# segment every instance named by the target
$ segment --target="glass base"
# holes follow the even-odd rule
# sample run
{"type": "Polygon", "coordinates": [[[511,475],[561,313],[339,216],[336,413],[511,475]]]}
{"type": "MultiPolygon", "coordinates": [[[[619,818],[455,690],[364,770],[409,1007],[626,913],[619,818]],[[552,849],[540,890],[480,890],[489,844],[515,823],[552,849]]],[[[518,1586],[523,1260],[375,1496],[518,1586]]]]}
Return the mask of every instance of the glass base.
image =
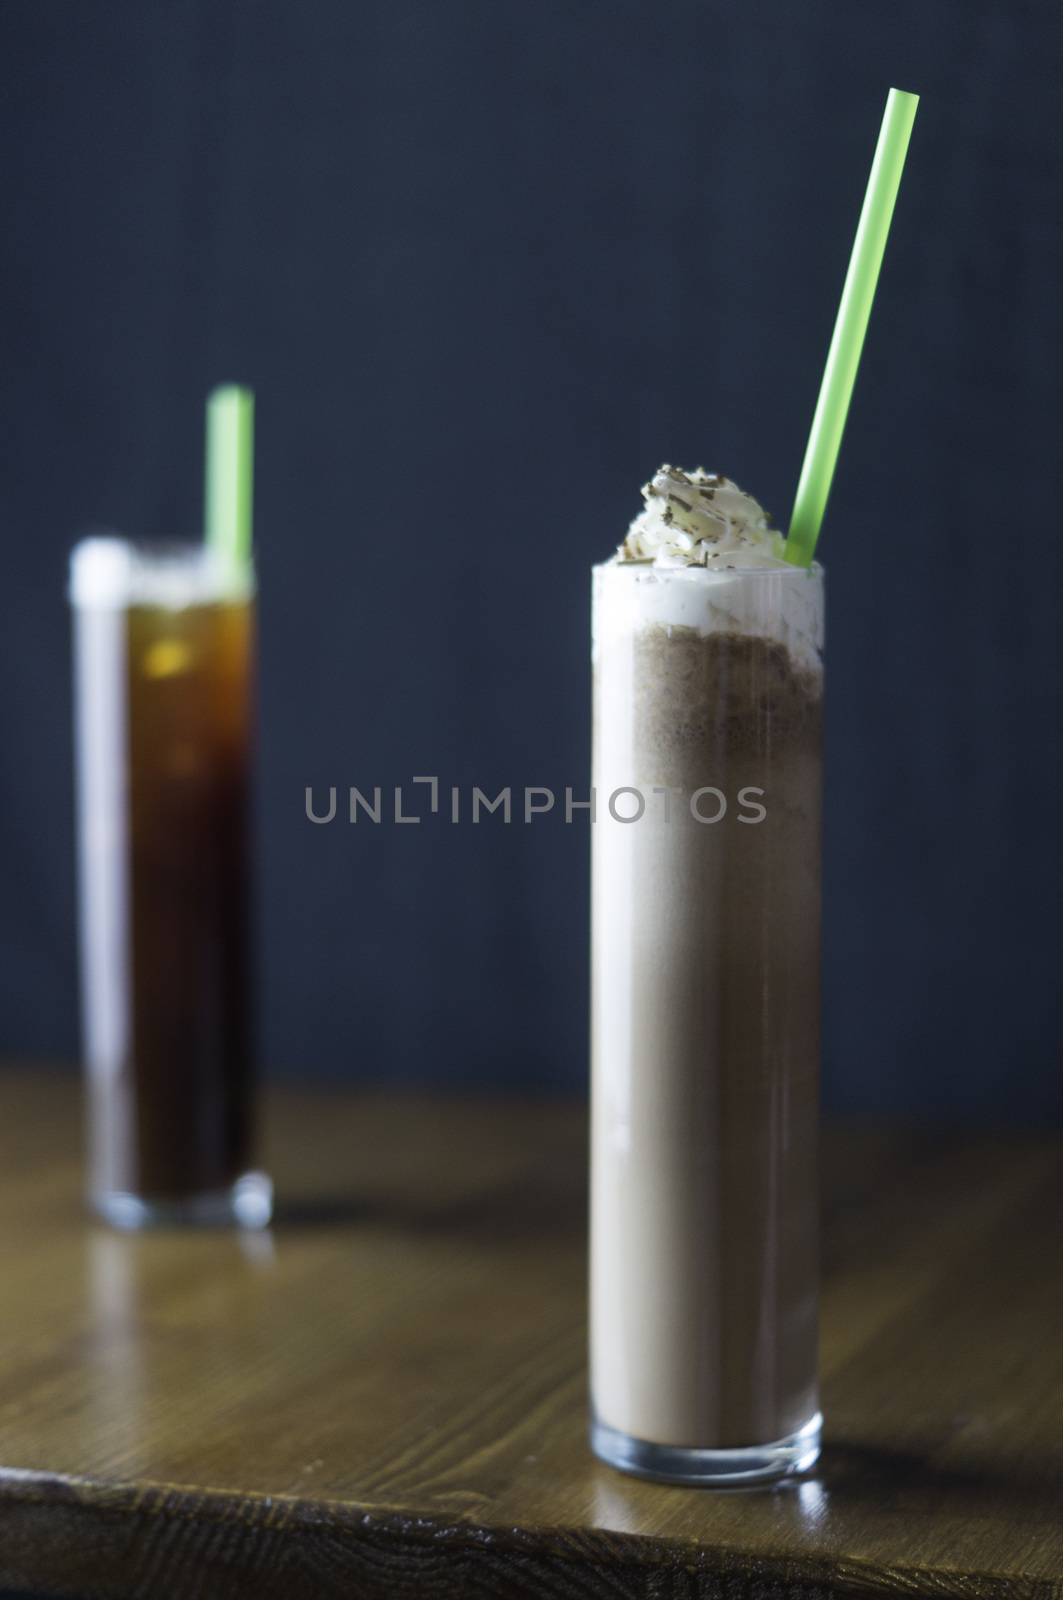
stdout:
{"type": "Polygon", "coordinates": [[[150,1198],[123,1191],[102,1191],[90,1195],[90,1205],[97,1215],[112,1226],[126,1231],[157,1227],[205,1227],[236,1226],[248,1229],[268,1228],[273,1212],[273,1185],[267,1174],[257,1171],[245,1173],[228,1189],[180,1197],[150,1198]]]}
{"type": "Polygon", "coordinates": [[[708,1487],[740,1485],[768,1481],[808,1470],[819,1458],[823,1417],[818,1413],[799,1431],[775,1442],[742,1448],[710,1449],[655,1444],[626,1435],[592,1418],[590,1432],[591,1449],[605,1463],[633,1475],[662,1482],[708,1487]]]}

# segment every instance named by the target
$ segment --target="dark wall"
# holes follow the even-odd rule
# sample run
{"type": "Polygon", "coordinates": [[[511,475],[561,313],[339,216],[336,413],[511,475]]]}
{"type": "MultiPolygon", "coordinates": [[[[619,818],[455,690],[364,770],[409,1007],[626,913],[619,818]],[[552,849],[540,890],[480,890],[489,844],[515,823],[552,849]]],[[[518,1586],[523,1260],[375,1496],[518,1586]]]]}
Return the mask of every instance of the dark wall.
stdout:
{"type": "Polygon", "coordinates": [[[92,525],[145,533],[195,531],[200,521],[201,400],[216,380],[251,381],[258,391],[262,662],[261,823],[265,1050],[276,1070],[579,1087],[585,1076],[588,828],[546,819],[531,826],[314,827],[304,819],[304,786],[393,784],[422,773],[459,785],[582,784],[588,775],[588,564],[610,552],[638,505],[638,485],[662,459],[725,469],[786,518],[887,85],[924,94],[824,540],[830,575],[825,1078],[834,1106],[1033,1116],[1062,1112],[1059,1064],[1061,461],[1063,222],[1060,11],[1048,0],[655,0],[319,0],[9,1],[0,12],[5,212],[0,727],[0,1050],[71,1056],[77,1047],[65,552],[92,525]]]}

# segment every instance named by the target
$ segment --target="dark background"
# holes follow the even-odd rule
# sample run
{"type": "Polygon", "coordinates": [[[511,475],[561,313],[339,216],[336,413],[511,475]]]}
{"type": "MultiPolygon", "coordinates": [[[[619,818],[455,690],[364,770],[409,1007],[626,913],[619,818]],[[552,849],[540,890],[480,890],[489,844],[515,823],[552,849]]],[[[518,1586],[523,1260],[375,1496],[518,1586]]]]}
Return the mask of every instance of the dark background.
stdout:
{"type": "Polygon", "coordinates": [[[1063,347],[1063,20],[1048,0],[730,0],[313,0],[90,3],[8,0],[0,12],[3,176],[3,583],[0,589],[0,1051],[71,1058],[77,1053],[66,550],[94,525],[147,534],[198,530],[203,397],[219,379],[250,381],[258,395],[257,535],[262,590],[261,894],[264,1052],[274,1071],[569,1089],[586,1078],[587,825],[314,827],[304,819],[304,786],[393,784],[423,772],[460,785],[586,784],[588,767],[588,567],[622,537],[643,480],[662,459],[725,469],[786,519],[885,94],[890,82],[924,95],[822,547],[830,573],[825,1070],[831,1106],[1025,1118],[1061,1114],[1059,973],[1063,553],[1059,530],[1063,347]]]}

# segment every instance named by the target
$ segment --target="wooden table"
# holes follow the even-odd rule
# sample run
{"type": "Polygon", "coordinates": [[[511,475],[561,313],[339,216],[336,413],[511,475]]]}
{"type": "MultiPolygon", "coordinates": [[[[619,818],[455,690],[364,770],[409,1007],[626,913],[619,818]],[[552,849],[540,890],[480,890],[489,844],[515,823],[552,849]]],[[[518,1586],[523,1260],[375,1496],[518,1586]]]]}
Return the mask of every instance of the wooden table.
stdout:
{"type": "Polygon", "coordinates": [[[668,1597],[1063,1596],[1063,1141],[1054,1136],[960,1138],[852,1129],[827,1143],[828,1236],[823,1357],[827,1445],[820,1469],[790,1487],[706,1493],[632,1481],[594,1462],[584,1443],[584,1112],[566,1104],[275,1092],[268,1103],[268,1153],[283,1201],[272,1233],[117,1235],[86,1221],[79,1210],[78,1101],[72,1081],[43,1070],[0,1073],[0,1587],[51,1596],[250,1597],[262,1600],[439,1596],[668,1597]]]}

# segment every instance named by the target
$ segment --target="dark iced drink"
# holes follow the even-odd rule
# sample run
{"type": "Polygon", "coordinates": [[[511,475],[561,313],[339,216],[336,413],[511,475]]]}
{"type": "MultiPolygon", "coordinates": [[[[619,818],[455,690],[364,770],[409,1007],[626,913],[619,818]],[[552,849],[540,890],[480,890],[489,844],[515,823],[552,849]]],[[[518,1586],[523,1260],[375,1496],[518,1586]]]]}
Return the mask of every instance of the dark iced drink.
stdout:
{"type": "Polygon", "coordinates": [[[75,655],[84,1040],[89,1089],[89,1194],[93,1208],[118,1225],[135,1226],[154,1221],[232,1221],[262,1226],[271,1210],[268,1179],[252,1170],[254,1077],[252,974],[249,911],[251,715],[254,599],[247,573],[235,578],[201,546],[135,544],[116,539],[89,539],[77,546],[72,559],[75,655]]]}

